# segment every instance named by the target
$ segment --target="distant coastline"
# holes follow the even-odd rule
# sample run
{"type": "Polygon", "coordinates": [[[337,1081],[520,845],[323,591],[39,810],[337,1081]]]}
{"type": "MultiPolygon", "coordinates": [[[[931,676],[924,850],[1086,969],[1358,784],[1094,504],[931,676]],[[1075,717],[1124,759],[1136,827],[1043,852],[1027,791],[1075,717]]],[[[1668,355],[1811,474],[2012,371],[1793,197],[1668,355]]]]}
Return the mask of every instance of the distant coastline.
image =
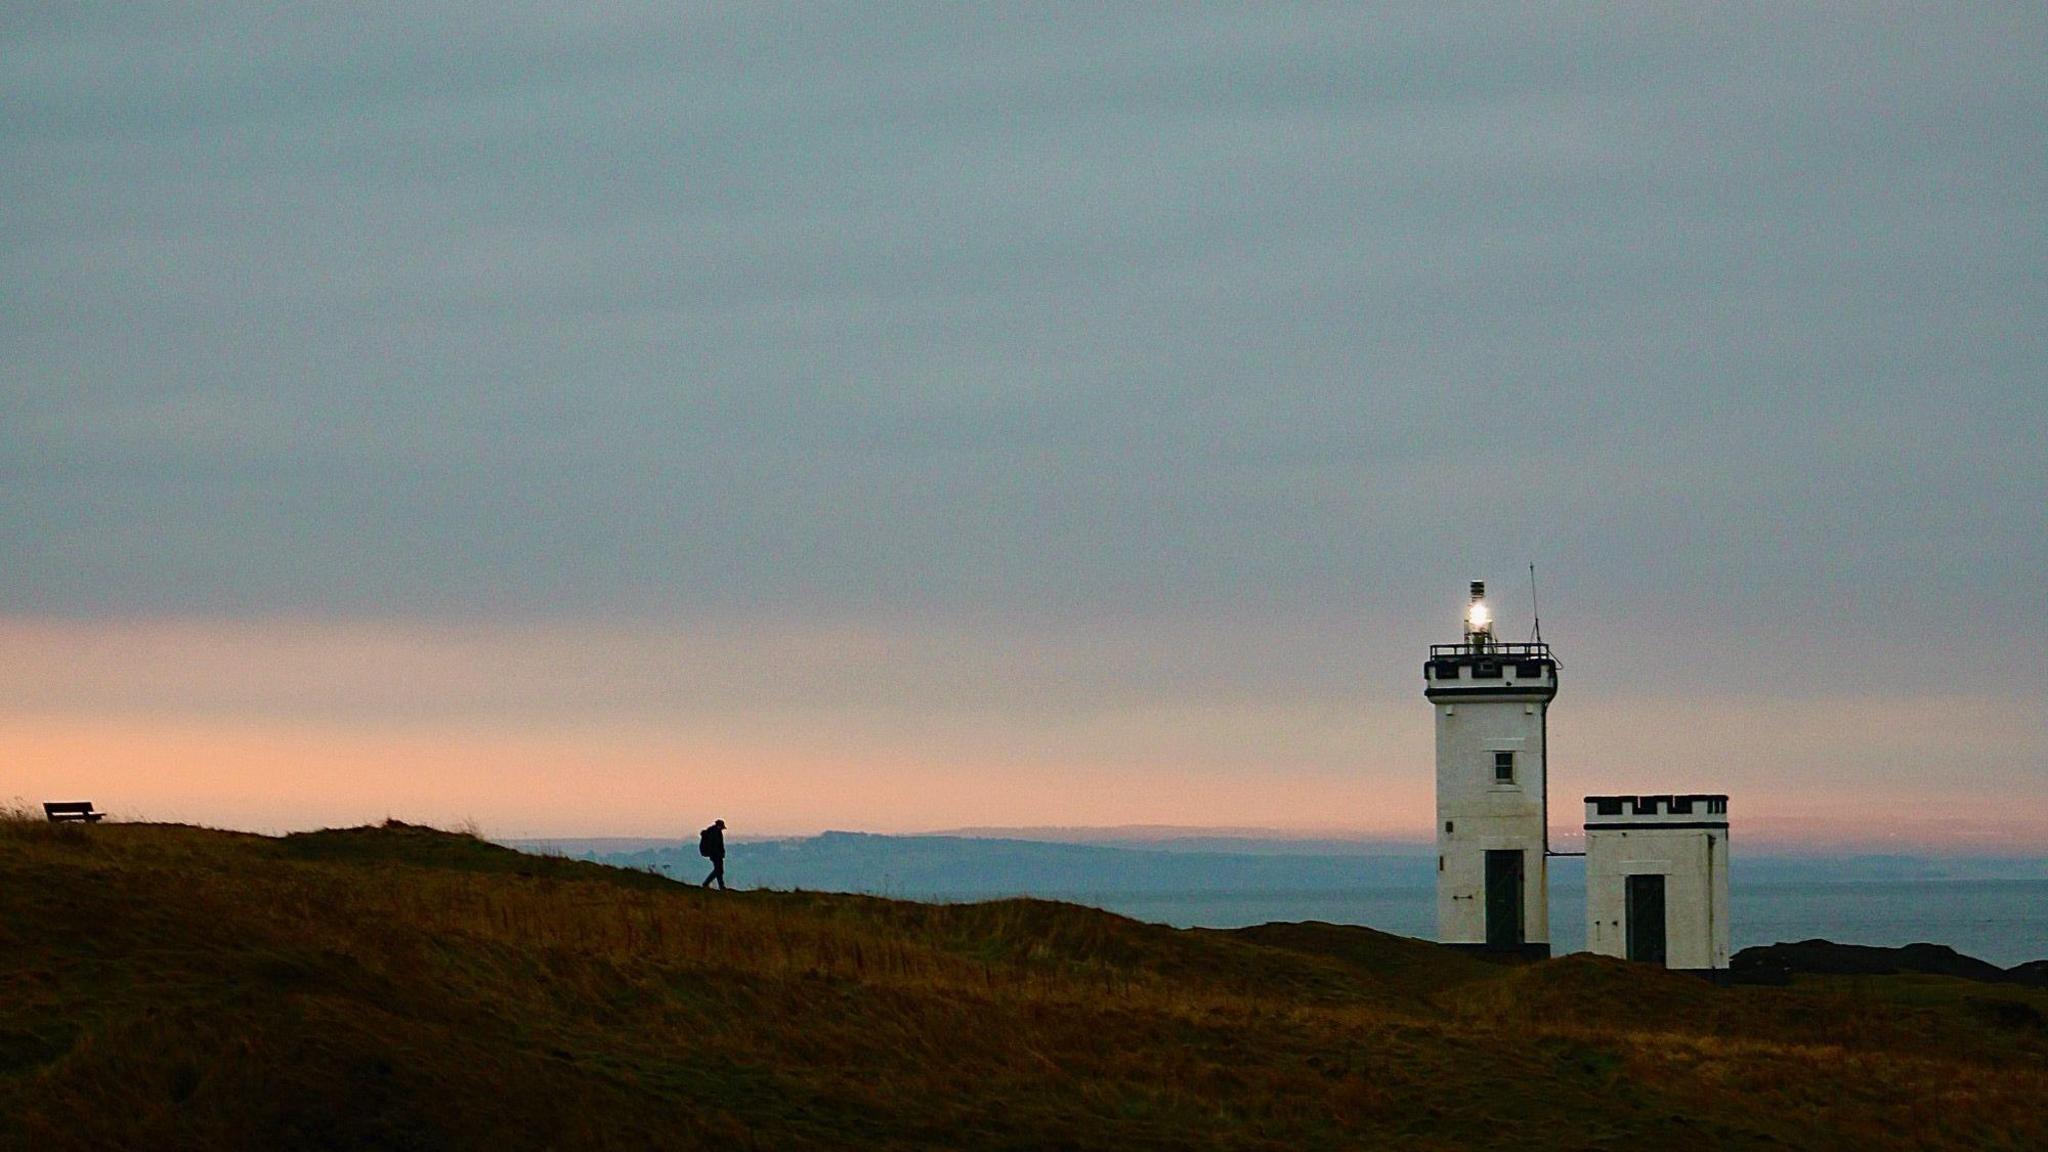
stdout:
{"type": "MultiPolygon", "coordinates": [[[[1235,928],[1269,922],[1328,921],[1429,940],[1434,932],[1433,857],[1428,846],[1396,841],[1330,841],[1209,834],[1134,840],[1108,829],[1112,842],[1084,842],[938,835],[900,836],[845,832],[733,843],[729,873],[739,886],[861,893],[950,903],[1024,895],[1074,902],[1177,927],[1235,928]]],[[[2005,967],[2048,957],[2048,855],[1772,854],[1737,855],[1730,872],[1743,901],[1732,931],[1737,949],[1814,938],[1877,946],[1936,943],[2005,967]]],[[[622,839],[507,840],[524,851],[564,855],[692,879],[701,869],[693,841],[622,839]]],[[[1553,859],[1552,943],[1561,954],[1583,947],[1583,874],[1580,860],[1553,859]]]]}

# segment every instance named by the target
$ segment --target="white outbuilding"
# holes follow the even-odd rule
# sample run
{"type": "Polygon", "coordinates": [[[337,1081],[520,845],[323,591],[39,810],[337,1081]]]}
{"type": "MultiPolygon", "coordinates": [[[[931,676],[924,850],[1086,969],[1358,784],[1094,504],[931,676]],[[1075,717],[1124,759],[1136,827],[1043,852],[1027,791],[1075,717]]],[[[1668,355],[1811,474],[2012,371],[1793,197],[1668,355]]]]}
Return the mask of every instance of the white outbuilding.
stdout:
{"type": "Polygon", "coordinates": [[[1681,969],[1710,971],[1729,967],[1728,796],[1716,794],[1587,796],[1585,821],[1587,940],[1590,952],[1681,969]]]}

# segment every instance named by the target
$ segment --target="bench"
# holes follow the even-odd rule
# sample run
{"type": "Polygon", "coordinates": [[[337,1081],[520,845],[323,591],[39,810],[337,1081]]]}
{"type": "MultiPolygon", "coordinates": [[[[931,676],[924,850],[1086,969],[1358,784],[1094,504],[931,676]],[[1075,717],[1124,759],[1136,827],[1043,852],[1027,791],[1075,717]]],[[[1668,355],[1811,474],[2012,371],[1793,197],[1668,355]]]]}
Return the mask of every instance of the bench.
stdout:
{"type": "Polygon", "coordinates": [[[94,811],[91,801],[83,802],[47,802],[43,804],[48,820],[53,823],[60,822],[78,821],[91,823],[100,821],[103,817],[104,813],[94,811]]]}

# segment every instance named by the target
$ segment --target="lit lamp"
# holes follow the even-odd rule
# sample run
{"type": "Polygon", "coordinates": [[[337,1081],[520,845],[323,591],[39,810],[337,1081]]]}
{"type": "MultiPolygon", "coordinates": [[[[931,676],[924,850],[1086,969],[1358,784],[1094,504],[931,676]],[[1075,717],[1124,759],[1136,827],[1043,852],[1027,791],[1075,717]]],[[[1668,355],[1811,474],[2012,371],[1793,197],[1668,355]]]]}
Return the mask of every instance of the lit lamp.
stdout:
{"type": "Polygon", "coordinates": [[[1491,640],[1491,612],[1485,600],[1485,586],[1483,581],[1473,581],[1470,585],[1470,600],[1466,617],[1466,632],[1468,642],[1481,647],[1491,640]]]}

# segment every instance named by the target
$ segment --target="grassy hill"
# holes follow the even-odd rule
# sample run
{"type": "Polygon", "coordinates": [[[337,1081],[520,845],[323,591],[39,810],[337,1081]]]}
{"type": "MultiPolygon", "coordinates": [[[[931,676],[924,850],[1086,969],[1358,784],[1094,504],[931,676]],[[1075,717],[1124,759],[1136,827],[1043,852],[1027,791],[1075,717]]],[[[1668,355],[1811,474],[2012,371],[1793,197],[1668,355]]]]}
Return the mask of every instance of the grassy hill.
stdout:
{"type": "Polygon", "coordinates": [[[699,891],[644,873],[521,855],[466,836],[398,825],[266,838],[168,825],[60,826],[0,819],[0,1149],[1055,1148],[2048,1148],[2048,992],[1927,976],[1806,978],[1787,988],[1729,987],[1587,956],[1506,968],[1365,929],[1312,924],[1185,932],[1040,900],[943,907],[844,895],[699,891]]]}

